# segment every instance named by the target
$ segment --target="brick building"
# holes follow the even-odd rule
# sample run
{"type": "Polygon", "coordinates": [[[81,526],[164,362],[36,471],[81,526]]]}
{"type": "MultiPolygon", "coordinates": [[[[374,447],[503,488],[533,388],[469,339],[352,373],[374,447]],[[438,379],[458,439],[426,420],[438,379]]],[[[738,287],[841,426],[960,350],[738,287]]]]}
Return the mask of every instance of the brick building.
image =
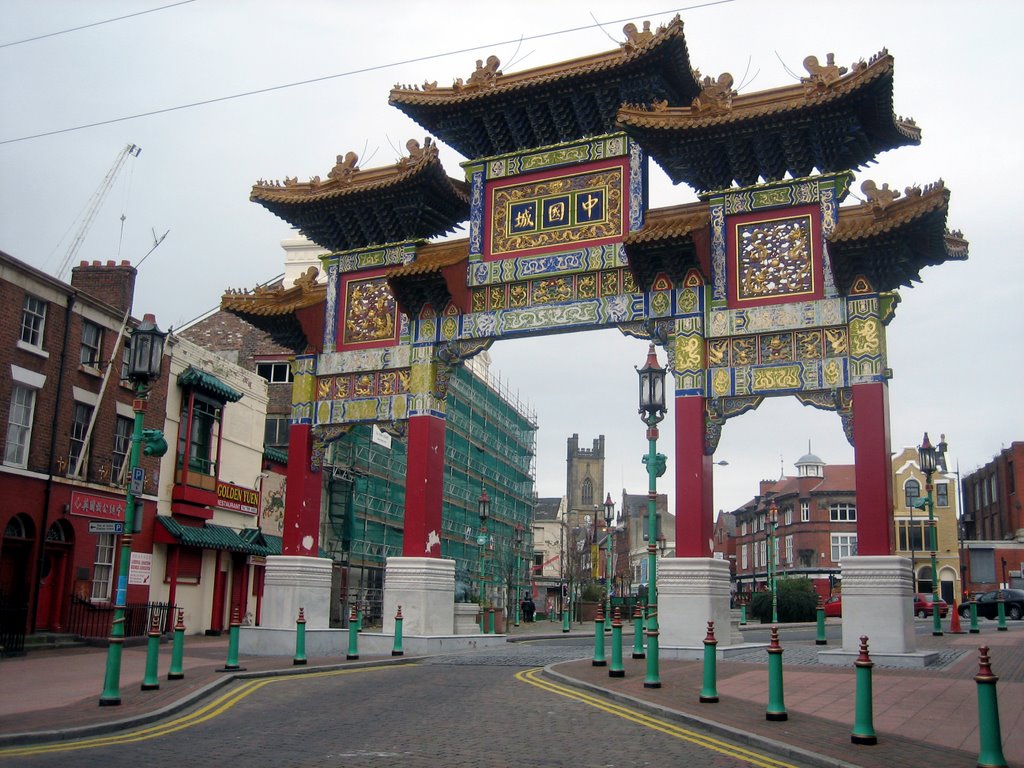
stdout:
{"type": "Polygon", "coordinates": [[[1024,503],[1021,498],[1024,485],[1024,441],[1014,441],[1008,448],[1004,448],[986,465],[964,476],[962,486],[964,553],[964,567],[970,592],[983,592],[1003,585],[1024,589],[1024,503]]]}
{"type": "MultiPolygon", "coordinates": [[[[134,415],[132,390],[121,378],[126,346],[123,325],[134,326],[131,313],[136,271],[128,262],[84,262],[74,268],[68,285],[6,254],[0,253],[0,418],[6,426],[0,478],[0,603],[23,611],[26,631],[64,631],[73,601],[105,601],[111,598],[115,568],[115,534],[90,532],[90,521],[114,523],[124,520],[126,473],[134,415]]],[[[142,457],[147,480],[142,497],[144,520],[153,521],[159,480],[156,458],[142,457]]],[[[145,427],[161,428],[166,397],[166,378],[153,383],[145,427]]],[[[127,602],[147,601],[148,586],[128,584],[127,602]]],[[[139,550],[151,547],[151,525],[134,539],[139,550]]]]}

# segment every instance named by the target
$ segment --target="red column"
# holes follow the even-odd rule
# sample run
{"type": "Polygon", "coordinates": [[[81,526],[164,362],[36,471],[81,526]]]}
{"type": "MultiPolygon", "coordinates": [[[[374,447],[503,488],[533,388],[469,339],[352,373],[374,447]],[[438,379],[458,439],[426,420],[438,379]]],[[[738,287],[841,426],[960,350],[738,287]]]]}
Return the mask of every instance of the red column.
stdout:
{"type": "Polygon", "coordinates": [[[889,424],[888,391],[885,381],[853,385],[853,422],[857,518],[857,542],[859,555],[890,555],[893,551],[892,512],[892,475],[889,424]]]}
{"type": "Polygon", "coordinates": [[[676,508],[675,531],[677,557],[711,557],[710,543],[713,537],[713,485],[712,458],[704,454],[705,426],[705,398],[701,396],[681,396],[675,398],[675,458],[676,508]]]}
{"type": "Polygon", "coordinates": [[[289,461],[287,469],[287,486],[282,547],[282,555],[318,557],[319,549],[319,529],[322,485],[320,472],[311,471],[313,437],[311,424],[305,423],[292,423],[289,429],[289,461]]]}
{"type": "Polygon", "coordinates": [[[403,549],[402,554],[406,557],[430,557],[439,558],[441,554],[440,538],[442,527],[443,475],[445,443],[445,420],[435,415],[420,415],[409,418],[407,450],[407,465],[403,549]]]}

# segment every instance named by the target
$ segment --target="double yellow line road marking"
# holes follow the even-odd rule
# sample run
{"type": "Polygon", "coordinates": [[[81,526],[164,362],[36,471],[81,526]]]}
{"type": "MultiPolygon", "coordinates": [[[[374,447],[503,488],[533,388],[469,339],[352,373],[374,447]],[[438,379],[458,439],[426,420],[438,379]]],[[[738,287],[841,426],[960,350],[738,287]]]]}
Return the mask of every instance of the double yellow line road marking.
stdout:
{"type": "Polygon", "coordinates": [[[537,668],[517,673],[516,679],[555,694],[577,701],[647,728],[726,756],[742,760],[752,765],[762,768],[796,768],[792,764],[777,760],[768,756],[712,737],[706,734],[683,727],[668,721],[578,690],[541,678],[541,668],[537,668]]]}

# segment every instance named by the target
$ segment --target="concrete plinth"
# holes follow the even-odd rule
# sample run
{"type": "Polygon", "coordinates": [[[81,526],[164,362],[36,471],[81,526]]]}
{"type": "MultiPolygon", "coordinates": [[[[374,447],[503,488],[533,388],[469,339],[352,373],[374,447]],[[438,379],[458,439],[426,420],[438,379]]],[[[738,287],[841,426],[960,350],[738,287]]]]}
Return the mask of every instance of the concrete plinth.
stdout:
{"type": "Polygon", "coordinates": [[[913,585],[910,559],[894,556],[855,556],[841,559],[842,583],[842,651],[819,651],[819,662],[834,664],[851,664],[858,654],[861,636],[867,636],[870,656],[875,662],[908,667],[924,667],[939,655],[934,652],[917,652],[913,618],[913,585]]]}
{"type": "Polygon", "coordinates": [[[455,561],[447,559],[410,557],[388,557],[386,565],[383,601],[383,634],[393,634],[397,608],[401,606],[403,617],[403,637],[450,635],[455,634],[454,606],[455,572],[455,561]]]}
{"type": "Polygon", "coordinates": [[[331,559],[281,555],[283,556],[267,556],[264,583],[264,592],[261,605],[261,626],[266,628],[295,629],[300,606],[304,612],[307,630],[328,628],[331,592],[331,577],[333,563],[331,559]]]}
{"type": "Polygon", "coordinates": [[[660,633],[660,649],[667,658],[678,657],[683,650],[703,649],[703,642],[707,632],[707,621],[714,621],[718,648],[723,649],[729,646],[742,644],[742,635],[733,628],[730,606],[730,570],[728,561],[709,558],[670,558],[658,560],[657,583],[658,617],[660,633]]]}
{"type": "Polygon", "coordinates": [[[454,610],[455,634],[462,635],[479,634],[480,630],[478,619],[479,606],[475,603],[455,603],[454,610]]]}

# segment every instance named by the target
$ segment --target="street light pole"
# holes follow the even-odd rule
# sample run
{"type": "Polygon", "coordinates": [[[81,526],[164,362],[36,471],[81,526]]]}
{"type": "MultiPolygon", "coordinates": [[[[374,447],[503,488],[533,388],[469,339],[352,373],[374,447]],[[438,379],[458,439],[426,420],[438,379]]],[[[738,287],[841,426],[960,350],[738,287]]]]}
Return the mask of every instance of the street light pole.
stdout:
{"type": "Polygon", "coordinates": [[[772,602],[772,623],[778,624],[777,598],[777,577],[776,554],[777,539],[775,535],[778,523],[778,509],[776,504],[773,500],[769,508],[768,517],[769,536],[768,539],[769,548],[768,557],[768,571],[772,602]]]}
{"type": "Polygon", "coordinates": [[[639,378],[639,412],[647,427],[647,435],[649,446],[648,454],[643,458],[647,466],[649,483],[648,508],[648,638],[645,688],[660,688],[657,600],[657,479],[665,470],[666,458],[657,453],[658,424],[666,414],[665,371],[658,362],[654,344],[651,342],[645,367],[637,370],[639,378]]]}
{"type": "Polygon", "coordinates": [[[607,531],[606,544],[608,550],[606,580],[606,617],[608,617],[608,623],[609,627],[611,623],[612,610],[611,603],[613,587],[613,553],[614,537],[615,531],[612,527],[614,516],[614,503],[611,498],[609,492],[604,503],[604,516],[607,531]]]}
{"type": "Polygon", "coordinates": [[[486,633],[487,627],[485,570],[485,550],[487,542],[487,520],[489,516],[489,508],[490,502],[486,490],[482,488],[478,503],[478,510],[480,521],[480,533],[477,538],[479,552],[480,576],[480,623],[481,633],[486,633]]]}
{"type": "MultiPolygon", "coordinates": [[[[144,419],[151,383],[160,377],[164,343],[167,334],[156,327],[154,315],[147,314],[131,336],[128,370],[128,377],[134,388],[134,425],[129,458],[129,477],[133,479],[143,451],[142,444],[147,443],[145,451],[146,455],[161,456],[166,450],[166,443],[160,430],[144,430],[144,419]]],[[[125,635],[125,617],[128,570],[131,556],[132,536],[136,526],[135,510],[136,498],[142,491],[132,482],[125,498],[125,518],[118,567],[118,575],[113,617],[105,671],[104,687],[99,700],[99,706],[115,706],[121,704],[120,687],[121,660],[125,635]]]]}
{"type": "MultiPolygon", "coordinates": [[[[930,559],[932,574],[932,589],[933,597],[932,606],[933,628],[933,636],[942,636],[941,619],[938,606],[939,594],[939,583],[937,567],[937,534],[934,511],[932,476],[936,468],[938,455],[940,451],[933,447],[926,431],[921,445],[918,449],[921,468],[925,475],[926,483],[926,501],[929,518],[930,540],[930,559]]],[[[946,444],[944,440],[940,443],[941,453],[945,452],[946,444]]]]}
{"type": "Polygon", "coordinates": [[[520,577],[520,559],[523,541],[523,524],[517,523],[515,527],[514,575],[513,579],[516,585],[513,590],[515,606],[514,605],[515,617],[514,624],[517,628],[520,624],[520,610],[522,599],[520,594],[522,589],[522,583],[520,577]]]}

